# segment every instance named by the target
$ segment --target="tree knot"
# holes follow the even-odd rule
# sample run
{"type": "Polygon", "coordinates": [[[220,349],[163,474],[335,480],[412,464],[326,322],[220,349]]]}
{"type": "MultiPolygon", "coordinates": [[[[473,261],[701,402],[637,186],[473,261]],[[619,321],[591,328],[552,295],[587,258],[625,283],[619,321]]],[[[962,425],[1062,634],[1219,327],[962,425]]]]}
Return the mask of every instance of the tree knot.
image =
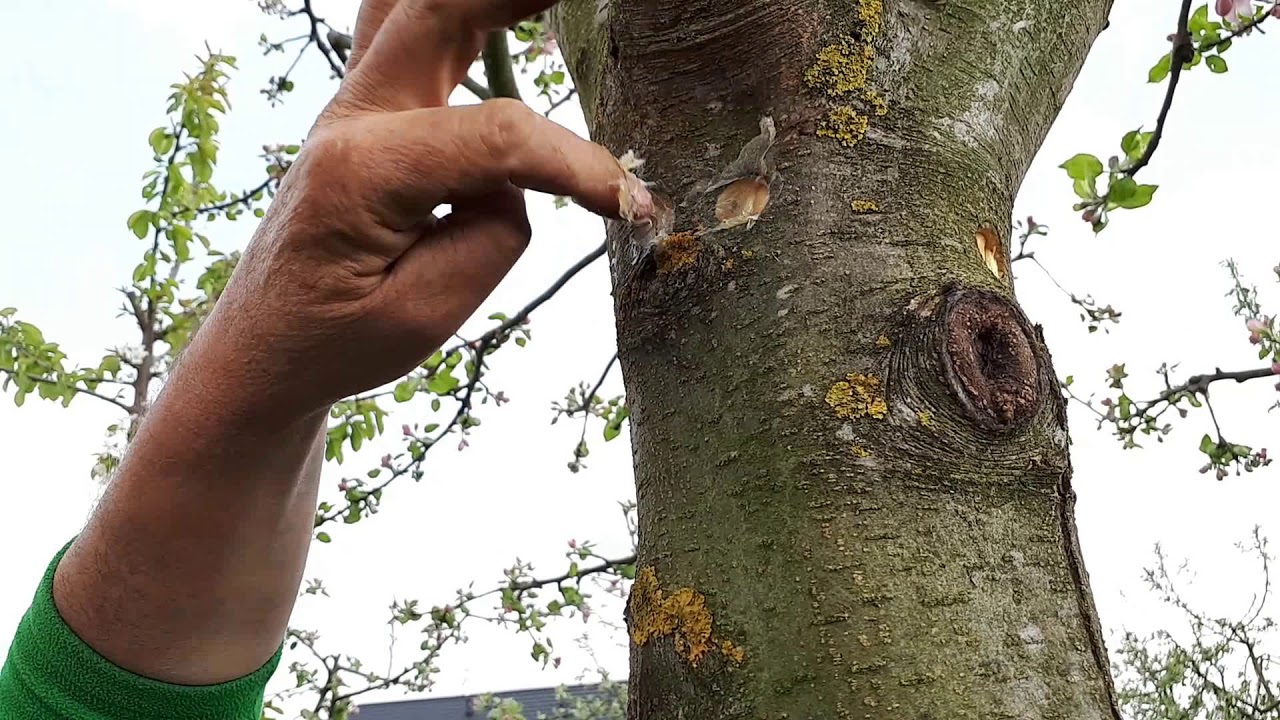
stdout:
{"type": "Polygon", "coordinates": [[[994,293],[975,291],[959,291],[951,296],[943,321],[944,360],[951,389],[974,418],[984,425],[994,425],[999,429],[1006,429],[1027,422],[1036,414],[1039,402],[1039,365],[1025,321],[1009,301],[994,293]]]}

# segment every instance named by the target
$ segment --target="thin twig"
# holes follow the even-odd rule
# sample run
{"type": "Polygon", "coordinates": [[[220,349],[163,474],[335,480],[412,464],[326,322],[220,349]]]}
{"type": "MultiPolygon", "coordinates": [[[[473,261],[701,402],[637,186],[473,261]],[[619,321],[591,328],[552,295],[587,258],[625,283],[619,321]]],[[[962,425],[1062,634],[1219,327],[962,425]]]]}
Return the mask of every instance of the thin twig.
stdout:
{"type": "Polygon", "coordinates": [[[195,213],[199,214],[214,213],[224,211],[240,204],[247,204],[259,193],[267,190],[277,178],[269,177],[260,184],[260,185],[237,196],[233,196],[232,199],[222,203],[196,209],[195,213]]]}
{"type": "Polygon", "coordinates": [[[482,101],[490,99],[493,96],[488,87],[468,76],[462,80],[461,85],[482,101]]]}
{"type": "Polygon", "coordinates": [[[513,70],[513,66],[507,41],[507,30],[494,30],[487,33],[482,54],[482,59],[489,89],[493,97],[503,97],[521,100],[520,94],[513,70]]]}

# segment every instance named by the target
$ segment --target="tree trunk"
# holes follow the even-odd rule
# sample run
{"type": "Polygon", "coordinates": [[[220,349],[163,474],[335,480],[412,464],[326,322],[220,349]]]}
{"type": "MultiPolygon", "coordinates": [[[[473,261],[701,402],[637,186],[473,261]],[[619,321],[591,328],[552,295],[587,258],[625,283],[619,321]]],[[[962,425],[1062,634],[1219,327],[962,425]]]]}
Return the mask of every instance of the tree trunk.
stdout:
{"type": "Polygon", "coordinates": [[[595,139],[620,154],[630,149],[646,161],[639,174],[675,200],[674,233],[634,264],[629,249],[644,238],[618,225],[609,229],[620,354],[631,409],[642,561],[628,610],[632,646],[631,720],[1118,719],[1106,655],[1076,537],[1064,406],[1042,337],[1017,307],[1008,270],[1009,221],[1016,192],[1108,13],[1111,0],[611,0],[569,0],[552,18],[595,139]],[[734,158],[762,129],[761,117],[772,117],[777,137],[761,164],[758,141],[735,166],[734,158]],[[721,219],[756,214],[766,185],[770,196],[759,220],[707,233],[721,219]]]}

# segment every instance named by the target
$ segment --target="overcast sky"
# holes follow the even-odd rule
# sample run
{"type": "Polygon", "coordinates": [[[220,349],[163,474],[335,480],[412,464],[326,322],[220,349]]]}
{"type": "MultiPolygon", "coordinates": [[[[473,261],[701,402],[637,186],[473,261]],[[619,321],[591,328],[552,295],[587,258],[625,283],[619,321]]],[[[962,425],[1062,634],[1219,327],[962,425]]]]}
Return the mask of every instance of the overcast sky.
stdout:
{"type": "MultiPolygon", "coordinates": [[[[1074,374],[1081,392],[1103,389],[1105,368],[1126,361],[1136,396],[1157,389],[1154,369],[1168,360],[1190,373],[1259,366],[1241,321],[1231,318],[1224,258],[1235,257],[1273,305],[1280,302],[1272,269],[1279,261],[1274,204],[1280,151],[1273,140],[1280,112],[1274,74],[1280,50],[1272,36],[1250,37],[1230,50],[1231,72],[1213,77],[1201,67],[1184,79],[1161,151],[1141,179],[1162,185],[1149,209],[1118,214],[1099,239],[1072,213],[1070,184],[1057,165],[1074,153],[1114,154],[1124,131],[1153,124],[1163,90],[1145,83],[1146,71],[1164,51],[1178,3],[1129,0],[1117,6],[1020,194],[1018,216],[1033,215],[1052,230],[1034,249],[1063,285],[1121,309],[1124,321],[1108,335],[1087,335],[1074,307],[1033,267],[1017,266],[1020,299],[1033,319],[1043,324],[1060,374],[1074,374]]],[[[0,212],[0,306],[15,306],[76,358],[93,363],[110,347],[134,337],[117,314],[121,286],[144,249],[125,227],[125,217],[141,206],[139,177],[151,166],[146,135],[164,122],[165,97],[205,44],[240,57],[218,175],[228,188],[257,184],[261,144],[299,141],[333,89],[319,56],[309,55],[298,72],[298,90],[283,108],[269,109],[257,91],[288,59],[262,57],[255,44],[260,31],[280,39],[303,31],[261,16],[250,0],[228,0],[215,17],[197,0],[8,0],[0,8],[8,58],[0,67],[6,97],[0,110],[0,212]]],[[[575,476],[566,469],[579,425],[549,427],[551,403],[580,381],[595,379],[614,350],[607,268],[598,262],[534,317],[534,341],[525,350],[502,352],[491,378],[514,402],[485,415],[466,452],[437,448],[422,484],[388,492],[384,513],[356,528],[338,528],[333,545],[316,547],[307,576],[324,576],[333,598],[301,605],[296,624],[322,630],[326,649],[350,653],[381,669],[388,660],[386,608],[394,598],[417,597],[426,605],[448,602],[460,585],[489,588],[516,556],[559,574],[566,540],[591,539],[619,555],[629,548],[617,503],[633,496],[627,435],[607,446],[595,441],[588,471],[575,476]]],[[[1192,594],[1211,610],[1243,609],[1259,578],[1234,547],[1257,523],[1274,535],[1280,467],[1220,482],[1199,474],[1198,438],[1210,427],[1202,413],[1180,423],[1165,445],[1127,452],[1081,408],[1071,408],[1078,527],[1105,628],[1148,630],[1167,621],[1139,581],[1156,541],[1200,571],[1192,594]]],[[[0,487],[9,499],[0,544],[11,549],[0,558],[0,646],[9,639],[49,558],[79,529],[100,489],[88,476],[106,426],[118,418],[111,408],[86,397],[68,409],[32,400],[21,410],[0,401],[0,487]]],[[[543,670],[529,659],[527,640],[477,626],[472,642],[443,655],[437,692],[453,695],[570,682],[594,661],[571,647],[583,624],[567,621],[554,634],[566,660],[559,671],[543,670]]],[[[557,210],[545,196],[530,201],[535,236],[531,250],[478,316],[516,309],[600,241],[602,224],[576,208],[557,210]]],[[[1265,411],[1280,395],[1265,381],[1238,387],[1215,386],[1215,403],[1229,438],[1280,452],[1277,414],[1265,411]]],[[[619,676],[627,670],[622,636],[594,629],[599,661],[619,676]]],[[[378,464],[376,448],[327,471],[326,491],[378,464]]],[[[316,0],[317,11],[339,27],[350,27],[357,0],[316,0]]],[[[208,232],[224,250],[244,245],[252,225],[213,224],[208,232]]],[[[555,119],[585,133],[577,106],[566,105],[555,119]]],[[[398,648],[417,648],[418,638],[402,638],[398,648]]],[[[615,374],[605,394],[622,391],[615,374]]]]}

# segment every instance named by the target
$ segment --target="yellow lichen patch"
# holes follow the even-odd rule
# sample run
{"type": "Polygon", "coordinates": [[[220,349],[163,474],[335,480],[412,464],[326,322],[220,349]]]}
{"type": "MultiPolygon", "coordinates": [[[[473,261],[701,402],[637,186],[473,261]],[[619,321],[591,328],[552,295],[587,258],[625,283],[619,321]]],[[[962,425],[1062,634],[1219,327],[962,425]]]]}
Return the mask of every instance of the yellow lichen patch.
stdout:
{"type": "Polygon", "coordinates": [[[927,410],[917,411],[917,418],[920,424],[925,427],[929,427],[932,426],[933,420],[931,413],[927,410]]]}
{"type": "Polygon", "coordinates": [[[883,5],[882,0],[862,0],[859,4],[859,18],[862,23],[863,32],[865,37],[875,37],[881,32],[883,20],[883,5]]]}
{"type": "Polygon", "coordinates": [[[831,110],[827,117],[820,126],[817,132],[818,136],[834,138],[847,147],[854,147],[866,136],[869,126],[869,118],[850,106],[840,106],[831,110]]]}
{"type": "Polygon", "coordinates": [[[878,116],[883,116],[887,114],[888,110],[888,104],[884,97],[878,92],[871,88],[863,88],[862,93],[863,99],[872,106],[874,114],[878,116]]]}
{"type": "Polygon", "coordinates": [[[872,456],[872,452],[861,446],[855,445],[851,450],[852,454],[857,457],[862,458],[866,458],[872,456]]]}
{"type": "Polygon", "coordinates": [[[817,60],[805,73],[804,80],[809,87],[822,90],[833,96],[840,96],[858,91],[866,86],[875,55],[874,50],[868,45],[861,43],[849,36],[842,36],[838,42],[824,48],[817,53],[817,60]]]}
{"type": "Polygon", "coordinates": [[[694,234],[690,232],[682,232],[666,236],[659,244],[657,253],[658,269],[660,273],[670,273],[692,266],[697,262],[700,246],[694,234]]]}
{"type": "Polygon", "coordinates": [[[730,272],[734,270],[735,266],[735,259],[731,257],[724,260],[723,265],[723,269],[730,272]]]}
{"type": "Polygon", "coordinates": [[[667,594],[662,590],[652,567],[643,567],[637,573],[628,602],[630,611],[630,638],[635,645],[642,646],[653,640],[664,637],[672,637],[676,651],[695,667],[709,652],[718,651],[735,664],[740,664],[745,658],[745,651],[728,640],[717,642],[712,636],[712,618],[702,594],[690,588],[681,588],[667,594]]]}
{"type": "Polygon", "coordinates": [[[825,401],[834,409],[837,416],[843,418],[852,418],[869,416],[876,419],[883,419],[887,413],[887,404],[883,394],[880,380],[874,376],[860,373],[851,373],[846,376],[846,380],[838,382],[829,389],[825,401]]]}
{"type": "Polygon", "coordinates": [[[741,250],[741,256],[745,259],[750,259],[754,258],[754,251],[750,250],[741,250]]]}
{"type": "Polygon", "coordinates": [[[715,216],[723,229],[745,224],[748,229],[759,219],[769,201],[769,185],[762,177],[749,177],[737,180],[725,187],[718,197],[715,208],[715,216]]]}
{"type": "Polygon", "coordinates": [[[860,214],[875,213],[880,211],[878,204],[870,200],[856,199],[851,202],[851,206],[853,211],[860,214]]]}
{"type": "Polygon", "coordinates": [[[882,348],[887,348],[891,346],[891,340],[887,336],[882,334],[877,339],[875,342],[875,346],[882,348]]]}
{"type": "Polygon", "coordinates": [[[745,650],[735,645],[730,641],[726,640],[721,643],[721,652],[735,664],[741,664],[745,659],[745,650]]]}

